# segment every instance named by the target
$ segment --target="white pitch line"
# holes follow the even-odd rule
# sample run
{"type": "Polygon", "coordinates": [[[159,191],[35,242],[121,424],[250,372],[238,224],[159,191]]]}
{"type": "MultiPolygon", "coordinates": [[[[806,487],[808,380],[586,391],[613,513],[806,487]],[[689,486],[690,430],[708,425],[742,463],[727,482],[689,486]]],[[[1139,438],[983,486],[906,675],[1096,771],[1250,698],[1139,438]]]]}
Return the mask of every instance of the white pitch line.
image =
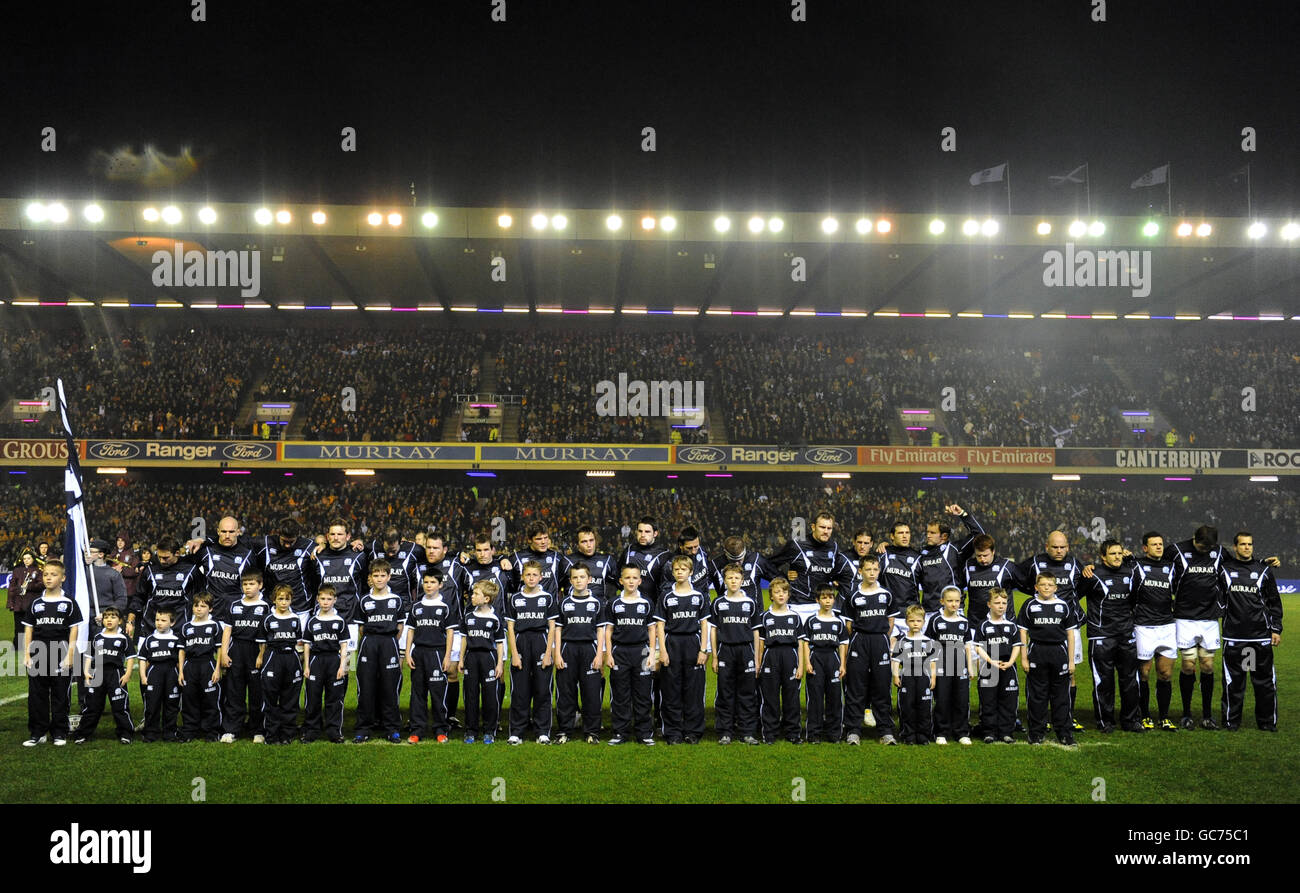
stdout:
{"type": "Polygon", "coordinates": [[[0,699],[0,706],[4,706],[11,703],[27,699],[29,694],[23,693],[25,694],[18,695],[3,699],[0,699]]]}

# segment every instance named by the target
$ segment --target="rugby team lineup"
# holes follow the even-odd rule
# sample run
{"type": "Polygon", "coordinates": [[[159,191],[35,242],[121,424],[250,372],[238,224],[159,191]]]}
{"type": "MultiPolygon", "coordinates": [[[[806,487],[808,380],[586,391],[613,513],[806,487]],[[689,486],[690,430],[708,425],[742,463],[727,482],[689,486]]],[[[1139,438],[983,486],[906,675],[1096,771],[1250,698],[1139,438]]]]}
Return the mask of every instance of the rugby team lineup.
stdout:
{"type": "Polygon", "coordinates": [[[444,534],[387,528],[371,539],[339,516],[318,533],[287,516],[254,537],[232,515],[219,518],[215,537],[158,539],[142,564],[125,538],[90,543],[96,593],[85,613],[62,594],[64,564],[47,553],[25,578],[32,598],[22,620],[30,677],[28,745],[90,740],[106,706],[111,706],[120,741],[147,740],[344,741],[343,703],[353,674],[358,698],[352,740],[449,741],[464,687],[464,741],[494,743],[509,680],[508,743],[599,742],[606,669],[615,743],[698,743],[704,736],[704,674],[717,673],[716,741],[859,743],[870,734],[882,743],[1012,743],[1020,731],[1019,691],[1026,689],[1028,743],[1042,743],[1049,727],[1066,747],[1085,726],[1073,710],[1086,641],[1096,730],[1240,729],[1247,678],[1254,686],[1256,727],[1277,730],[1272,650],[1280,644],[1282,617],[1273,559],[1257,560],[1251,531],[1235,531],[1229,543],[1207,524],[1179,543],[1151,529],[1132,551],[1111,537],[1078,554],[1059,529],[1045,535],[1042,550],[1016,561],[1001,556],[984,517],[953,501],[924,523],[892,522],[878,541],[872,528],[856,527],[846,547],[832,511],[821,509],[766,555],[732,532],[710,553],[694,525],[667,536],[652,515],[623,526],[633,537],[617,554],[601,552],[596,526],[577,525],[569,553],[552,547],[550,525],[537,519],[521,525],[522,547],[502,552],[486,530],[453,545],[444,534]],[[137,672],[146,713],[138,725],[130,710],[129,682],[137,672]],[[70,654],[83,624],[89,628],[77,674],[70,654]],[[411,676],[406,718],[398,711],[404,666],[411,676]],[[1175,669],[1183,706],[1177,724],[1170,712],[1175,669]],[[75,678],[81,715],[69,728],[69,699],[75,678]],[[1212,700],[1220,650],[1221,702],[1212,700]],[[970,725],[971,686],[978,701],[977,723],[970,725]],[[110,564],[132,574],[133,593],[110,564]],[[1191,703],[1199,685],[1200,719],[1191,703]]]}

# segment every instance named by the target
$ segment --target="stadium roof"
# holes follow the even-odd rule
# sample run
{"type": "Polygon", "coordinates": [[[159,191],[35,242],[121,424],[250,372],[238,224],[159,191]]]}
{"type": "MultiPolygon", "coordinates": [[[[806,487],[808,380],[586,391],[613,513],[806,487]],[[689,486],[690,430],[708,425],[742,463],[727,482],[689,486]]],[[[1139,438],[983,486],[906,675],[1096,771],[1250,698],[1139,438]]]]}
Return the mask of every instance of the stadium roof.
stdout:
{"type": "Polygon", "coordinates": [[[102,220],[87,222],[84,203],[0,199],[0,300],[13,304],[85,302],[109,306],[427,309],[431,311],[743,313],[767,314],[922,314],[1300,317],[1300,227],[1286,220],[1247,221],[1239,218],[1087,218],[1019,215],[972,219],[959,215],[670,211],[212,204],[205,224],[195,203],[101,202],[102,220]],[[157,284],[166,272],[181,277],[190,260],[176,251],[257,251],[259,281],[242,295],[238,286],[157,284]],[[1073,285],[1086,269],[1101,285],[1073,285]],[[730,229],[720,233],[717,218],[726,216],[730,229]]]}

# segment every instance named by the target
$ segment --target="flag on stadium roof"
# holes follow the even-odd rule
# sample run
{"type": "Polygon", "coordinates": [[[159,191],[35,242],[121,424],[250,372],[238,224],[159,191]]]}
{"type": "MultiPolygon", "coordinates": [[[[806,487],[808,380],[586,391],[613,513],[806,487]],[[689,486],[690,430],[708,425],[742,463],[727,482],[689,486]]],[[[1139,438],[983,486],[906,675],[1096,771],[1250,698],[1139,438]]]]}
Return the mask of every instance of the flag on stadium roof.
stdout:
{"type": "Polygon", "coordinates": [[[1004,163],[973,173],[970,177],[970,185],[975,186],[991,182],[999,182],[1003,180],[1008,163],[1004,163]]]}
{"type": "Polygon", "coordinates": [[[1145,173],[1131,184],[1131,188],[1134,189],[1166,183],[1170,166],[1168,163],[1151,170],[1145,173]]]}
{"type": "Polygon", "coordinates": [[[1083,184],[1087,175],[1087,163],[1085,162],[1066,174],[1058,176],[1056,175],[1049,176],[1049,180],[1053,186],[1057,186],[1062,185],[1067,182],[1072,183],[1083,184]]]}
{"type": "Polygon", "coordinates": [[[85,562],[89,549],[89,541],[84,509],[84,488],[77,450],[69,419],[66,399],[62,379],[57,379],[58,407],[64,430],[67,453],[67,464],[65,468],[65,484],[66,524],[63,548],[65,571],[64,592],[75,600],[85,620],[79,627],[78,648],[83,653],[87,652],[90,620],[99,613],[93,573],[89,572],[85,562]]]}

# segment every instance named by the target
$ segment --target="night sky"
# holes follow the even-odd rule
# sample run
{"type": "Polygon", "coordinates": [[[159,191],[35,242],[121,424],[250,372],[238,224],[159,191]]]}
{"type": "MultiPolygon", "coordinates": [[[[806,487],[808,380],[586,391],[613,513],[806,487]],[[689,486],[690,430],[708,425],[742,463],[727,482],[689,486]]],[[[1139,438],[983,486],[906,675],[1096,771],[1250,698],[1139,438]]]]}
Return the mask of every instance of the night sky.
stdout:
{"type": "Polygon", "coordinates": [[[1295,59],[1300,11],[1295,5],[1109,1],[1103,23],[1092,22],[1092,0],[987,3],[807,1],[807,22],[792,23],[789,0],[709,2],[506,2],[506,23],[491,22],[491,0],[413,4],[250,3],[208,0],[205,23],[193,23],[188,1],[143,4],[32,4],[16,19],[15,4],[5,6],[5,125],[0,133],[0,196],[408,204],[414,182],[420,204],[764,210],[1004,211],[1003,185],[969,186],[972,171],[1010,161],[1014,210],[1023,214],[1082,211],[1083,187],[1052,188],[1047,179],[1089,161],[1094,214],[1138,214],[1164,205],[1165,188],[1131,190],[1130,182],[1152,167],[1171,162],[1174,210],[1193,214],[1245,216],[1245,187],[1228,176],[1250,161],[1256,216],[1291,216],[1300,197],[1295,59]],[[199,158],[199,171],[178,186],[150,188],[109,181],[89,171],[92,152],[148,144],[171,155],[190,145],[199,158]],[[41,127],[57,128],[57,153],[40,152],[41,127]],[[358,152],[340,151],[342,127],[356,127],[358,152]],[[657,152],[641,152],[641,127],[657,128],[657,152]],[[940,130],[957,129],[957,152],[940,152],[940,130]],[[1241,129],[1256,128],[1258,152],[1241,152],[1241,129]]]}

